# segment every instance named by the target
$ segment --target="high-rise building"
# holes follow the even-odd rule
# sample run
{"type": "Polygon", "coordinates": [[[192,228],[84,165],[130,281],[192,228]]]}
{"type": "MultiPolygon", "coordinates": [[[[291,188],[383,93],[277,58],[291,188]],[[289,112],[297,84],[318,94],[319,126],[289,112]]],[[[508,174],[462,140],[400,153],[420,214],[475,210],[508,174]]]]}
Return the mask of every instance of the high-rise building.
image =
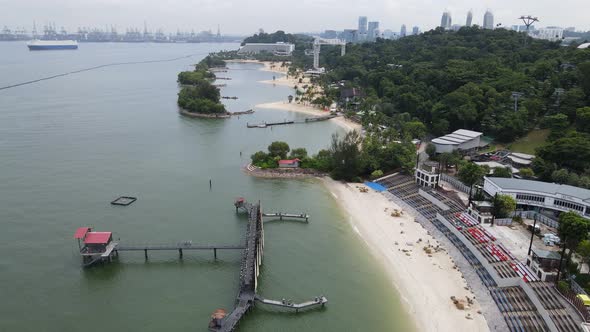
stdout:
{"type": "Polygon", "coordinates": [[[420,30],[418,26],[414,26],[412,30],[412,34],[414,35],[418,35],[420,32],[420,30]]]}
{"type": "Polygon", "coordinates": [[[407,29],[405,24],[402,24],[401,28],[400,29],[400,37],[405,37],[407,33],[407,29]]]}
{"type": "Polygon", "coordinates": [[[342,39],[346,41],[347,42],[357,42],[359,39],[358,35],[358,31],[354,29],[345,29],[342,33],[340,37],[342,39]]]}
{"type": "Polygon", "coordinates": [[[359,34],[366,34],[367,32],[367,17],[365,16],[359,16],[358,23],[358,28],[357,30],[359,34]]]}
{"type": "Polygon", "coordinates": [[[368,26],[367,37],[368,40],[375,40],[379,35],[379,22],[375,21],[371,21],[373,22],[368,22],[368,26]]]}
{"type": "Polygon", "coordinates": [[[466,22],[466,26],[469,27],[471,27],[473,18],[473,14],[472,10],[469,10],[467,14],[466,22]]]}
{"type": "Polygon", "coordinates": [[[451,14],[449,11],[445,11],[442,16],[441,21],[441,27],[445,29],[450,29],[452,24],[452,21],[451,14]]]}
{"type": "Polygon", "coordinates": [[[483,26],[484,29],[494,29],[494,17],[491,11],[487,10],[484,15],[483,26]]]}

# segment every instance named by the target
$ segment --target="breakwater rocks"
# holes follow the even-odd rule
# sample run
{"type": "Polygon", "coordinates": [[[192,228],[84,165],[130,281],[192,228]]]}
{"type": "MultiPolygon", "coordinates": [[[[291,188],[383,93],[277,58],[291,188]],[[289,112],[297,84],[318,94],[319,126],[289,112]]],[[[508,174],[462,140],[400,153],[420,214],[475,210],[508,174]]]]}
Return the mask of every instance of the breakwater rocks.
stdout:
{"type": "Polygon", "coordinates": [[[306,169],[296,168],[290,169],[284,168],[266,169],[262,169],[251,164],[249,164],[243,167],[243,171],[249,175],[262,178],[290,179],[295,179],[317,177],[323,177],[327,175],[327,174],[311,169],[306,169]]]}

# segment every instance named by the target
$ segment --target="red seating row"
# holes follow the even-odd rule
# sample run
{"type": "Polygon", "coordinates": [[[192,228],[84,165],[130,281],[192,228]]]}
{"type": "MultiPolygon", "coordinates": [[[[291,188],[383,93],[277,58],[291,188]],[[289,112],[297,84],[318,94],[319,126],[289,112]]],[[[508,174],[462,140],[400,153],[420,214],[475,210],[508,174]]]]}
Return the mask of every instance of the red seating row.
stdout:
{"type": "Polygon", "coordinates": [[[458,213],[454,215],[467,226],[470,227],[476,226],[478,223],[479,225],[478,221],[469,215],[465,213],[458,213]]]}
{"type": "Polygon", "coordinates": [[[517,274],[526,282],[534,281],[538,281],[539,279],[538,278],[530,269],[519,262],[511,262],[510,265],[517,274]]]}

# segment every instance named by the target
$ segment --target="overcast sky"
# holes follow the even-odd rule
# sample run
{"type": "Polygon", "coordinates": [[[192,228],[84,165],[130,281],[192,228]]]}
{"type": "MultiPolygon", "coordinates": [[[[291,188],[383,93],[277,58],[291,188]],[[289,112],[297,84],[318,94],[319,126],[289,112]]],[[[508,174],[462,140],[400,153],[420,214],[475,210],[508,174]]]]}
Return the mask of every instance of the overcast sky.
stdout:
{"type": "Polygon", "coordinates": [[[58,28],[62,26],[71,31],[80,26],[91,26],[102,27],[113,25],[122,33],[127,27],[142,27],[145,20],[149,29],[163,28],[166,32],[175,32],[177,28],[185,30],[216,30],[219,23],[222,33],[251,34],[261,28],[268,32],[280,29],[290,32],[311,32],[333,29],[355,28],[360,15],[368,16],[369,20],[380,21],[380,30],[389,29],[398,32],[402,23],[409,27],[417,25],[424,31],[440,25],[441,14],[446,9],[452,13],[453,24],[464,24],[467,11],[472,8],[474,15],[473,23],[482,25],[484,10],[491,9],[495,16],[495,22],[508,26],[519,23],[517,17],[528,14],[538,16],[541,21],[536,27],[555,25],[565,27],[573,26],[581,30],[590,30],[590,0],[492,0],[480,1],[454,0],[445,1],[427,0],[281,0],[0,0],[0,26],[6,25],[10,27],[23,26],[30,30],[34,20],[37,24],[38,29],[48,22],[54,22],[58,28]]]}

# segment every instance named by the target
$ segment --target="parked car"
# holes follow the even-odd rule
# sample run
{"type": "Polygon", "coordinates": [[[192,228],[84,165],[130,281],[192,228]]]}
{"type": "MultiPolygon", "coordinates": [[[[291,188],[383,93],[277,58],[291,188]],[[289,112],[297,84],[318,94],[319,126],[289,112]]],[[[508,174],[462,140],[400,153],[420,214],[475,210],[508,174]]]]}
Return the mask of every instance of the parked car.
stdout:
{"type": "Polygon", "coordinates": [[[560,238],[554,234],[552,233],[546,233],[548,234],[544,234],[543,239],[544,244],[548,246],[559,245],[560,243],[560,238]]]}

